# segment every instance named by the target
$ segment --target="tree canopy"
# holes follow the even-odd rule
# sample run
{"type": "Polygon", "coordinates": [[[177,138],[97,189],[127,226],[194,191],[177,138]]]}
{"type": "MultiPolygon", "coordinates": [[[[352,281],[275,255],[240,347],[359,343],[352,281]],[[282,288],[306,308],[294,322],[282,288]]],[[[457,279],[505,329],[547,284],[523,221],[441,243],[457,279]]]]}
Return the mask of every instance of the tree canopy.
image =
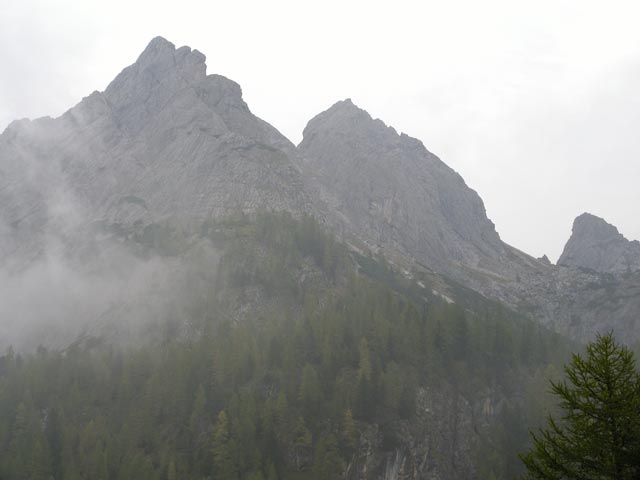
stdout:
{"type": "MultiPolygon", "coordinates": [[[[406,433],[430,440],[424,444],[439,463],[453,472],[448,478],[469,478],[454,469],[467,467],[456,459],[463,434],[474,432],[471,425],[462,421],[464,408],[487,404],[465,456],[481,478],[511,479],[523,468],[516,455],[528,439],[524,425],[536,423],[541,416],[539,380],[552,365],[563,363],[568,344],[557,335],[486,300],[460,290],[453,305],[428,294],[431,290],[395,271],[382,258],[350,252],[311,219],[269,214],[253,219],[239,218],[203,226],[203,235],[212,240],[222,253],[218,263],[201,265],[216,271],[215,276],[204,276],[197,281],[211,281],[210,294],[192,301],[180,320],[187,330],[156,324],[161,341],[129,346],[78,342],[62,351],[15,352],[12,348],[0,357],[0,479],[60,479],[169,480],[179,478],[199,480],[312,480],[324,478],[362,478],[366,466],[371,477],[382,473],[385,462],[366,464],[362,453],[373,448],[377,459],[405,448],[406,433]],[[424,417],[426,397],[451,414],[444,418],[424,417]],[[434,418],[450,432],[444,437],[434,418]],[[241,317],[237,315],[239,305],[248,309],[241,317]]],[[[421,467],[425,457],[411,454],[404,464],[408,472],[421,467]]],[[[158,228],[152,242],[180,244],[158,228]]]]}
{"type": "Polygon", "coordinates": [[[563,411],[562,419],[558,420],[549,415],[547,428],[532,434],[534,448],[520,457],[527,468],[525,479],[609,480],[640,479],[640,377],[636,370],[633,354],[626,346],[617,344],[611,334],[600,336],[586,347],[586,357],[574,353],[570,364],[565,367],[566,380],[559,382],[551,382],[551,392],[559,398],[559,406],[563,411]]]}

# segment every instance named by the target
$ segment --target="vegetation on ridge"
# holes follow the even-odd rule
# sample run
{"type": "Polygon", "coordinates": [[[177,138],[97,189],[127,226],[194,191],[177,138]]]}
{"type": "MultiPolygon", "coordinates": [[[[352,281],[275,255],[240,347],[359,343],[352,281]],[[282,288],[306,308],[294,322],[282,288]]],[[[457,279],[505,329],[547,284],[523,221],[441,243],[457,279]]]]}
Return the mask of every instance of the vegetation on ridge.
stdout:
{"type": "MultiPolygon", "coordinates": [[[[27,355],[8,352],[0,360],[0,479],[220,479],[315,479],[356,478],[361,472],[366,444],[382,451],[371,477],[378,474],[393,453],[401,450],[407,459],[404,468],[419,468],[422,459],[414,457],[401,434],[420,424],[424,438],[433,438],[433,468],[456,470],[462,461],[455,443],[472,445],[473,469],[479,478],[511,478],[522,471],[516,454],[527,445],[527,425],[536,425],[547,408],[542,386],[550,372],[565,359],[569,345],[560,337],[489,302],[484,311],[468,311],[460,305],[432,299],[426,303],[358,270],[351,254],[309,217],[297,221],[285,214],[263,214],[254,219],[242,217],[204,225],[199,235],[209,238],[223,251],[210,296],[195,304],[188,317],[165,327],[164,342],[131,348],[77,344],[63,352],[41,350],[27,355]],[[447,392],[449,403],[452,445],[438,445],[439,433],[423,423],[424,409],[420,399],[443,401],[429,392],[447,392]],[[463,426],[461,421],[465,409],[474,413],[473,425],[463,426]]],[[[379,264],[400,285],[403,281],[390,267],[379,264]]]]}

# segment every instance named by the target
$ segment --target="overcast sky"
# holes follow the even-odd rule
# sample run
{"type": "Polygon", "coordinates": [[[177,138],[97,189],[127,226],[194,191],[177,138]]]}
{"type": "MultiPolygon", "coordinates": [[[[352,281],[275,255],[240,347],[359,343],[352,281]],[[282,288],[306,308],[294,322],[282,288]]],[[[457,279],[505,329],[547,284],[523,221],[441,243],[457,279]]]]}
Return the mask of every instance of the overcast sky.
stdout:
{"type": "Polygon", "coordinates": [[[306,121],[335,102],[346,97],[395,128],[417,138],[463,176],[469,185],[479,192],[503,240],[537,257],[545,253],[555,261],[569,235],[574,217],[585,211],[604,217],[630,239],[640,239],[640,1],[398,1],[257,1],[61,0],[0,0],[0,131],[15,118],[59,115],[94,90],[103,90],[118,72],[134,61],[152,37],[161,35],[176,44],[195,47],[207,56],[208,73],[220,73],[240,83],[251,110],[298,144],[306,121]]]}

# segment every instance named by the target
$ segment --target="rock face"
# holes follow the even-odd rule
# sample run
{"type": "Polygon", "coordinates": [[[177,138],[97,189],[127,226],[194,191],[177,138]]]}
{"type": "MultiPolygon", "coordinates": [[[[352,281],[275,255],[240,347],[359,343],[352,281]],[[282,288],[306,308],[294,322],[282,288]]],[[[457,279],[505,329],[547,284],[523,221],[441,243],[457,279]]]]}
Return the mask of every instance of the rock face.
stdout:
{"type": "Polygon", "coordinates": [[[19,271],[50,252],[78,251],[96,239],[96,229],[141,230],[158,223],[198,226],[208,219],[261,209],[312,213],[355,248],[377,250],[407,270],[417,267],[446,276],[456,282],[528,314],[566,334],[582,339],[613,326],[632,341],[640,337],[637,315],[640,279],[633,273],[640,269],[640,243],[627,241],[616,229],[597,217],[586,215],[577,218],[572,236],[557,267],[544,258],[534,258],[502,242],[477,193],[468,187],[462,178],[415,139],[397,132],[345,99],[311,120],[297,149],[275,129],[251,113],[237,83],[219,75],[207,75],[204,55],[187,47],[179,48],[159,37],[152,41],[134,64],[123,70],[104,92],[95,92],[57,119],[22,120],[12,123],[0,136],[0,271],[19,271]]]}
{"type": "Polygon", "coordinates": [[[489,296],[515,306],[523,300],[516,290],[523,277],[549,269],[549,264],[531,257],[502,242],[493,224],[487,217],[483,202],[476,192],[467,186],[461,176],[426,149],[420,141],[395,131],[356,106],[349,99],[336,104],[310,121],[304,131],[303,140],[298,148],[303,164],[304,177],[319,209],[338,232],[358,238],[372,248],[381,250],[391,257],[400,253],[428,268],[446,275],[489,296]]]}
{"type": "MultiPolygon", "coordinates": [[[[630,242],[602,219],[586,214],[576,219],[572,235],[557,267],[546,258],[536,259],[502,242],[478,194],[467,186],[462,178],[415,139],[398,133],[348,100],[339,102],[310,121],[298,148],[249,110],[236,83],[219,75],[207,75],[204,54],[156,37],[134,63],[121,72],[104,92],[94,92],[59,118],[15,121],[0,136],[0,290],[15,283],[12,276],[53,252],[58,260],[68,251],[105,250],[99,242],[101,230],[142,231],[162,223],[197,226],[211,219],[263,209],[314,214],[355,249],[363,246],[383,253],[410,277],[413,270],[428,271],[445,286],[461,285],[510,306],[573,338],[586,341],[597,332],[613,330],[630,343],[640,338],[640,243],[630,242]]],[[[358,448],[357,468],[384,472],[384,478],[476,478],[471,457],[477,446],[477,435],[497,405],[488,394],[484,405],[469,405],[455,392],[423,390],[418,397],[419,424],[401,423],[395,426],[405,450],[385,457],[382,432],[372,430],[358,448]]],[[[86,308],[113,310],[124,319],[123,309],[130,309],[129,318],[139,318],[146,305],[133,305],[150,284],[155,304],[173,303],[168,293],[178,284],[195,296],[207,297],[211,292],[199,292],[189,281],[213,272],[199,272],[200,258],[216,258],[216,252],[201,244],[190,259],[173,258],[171,262],[140,262],[125,248],[115,269],[111,251],[102,257],[119,288],[106,296],[103,279],[86,289],[96,272],[70,273],[78,286],[70,297],[67,285],[60,289],[70,313],[78,313],[77,298],[101,297],[106,304],[86,308]],[[182,281],[154,286],[158,279],[176,277],[182,281]],[[132,305],[121,304],[130,297],[132,305]]],[[[53,285],[63,279],[55,261],[50,271],[53,285]]],[[[449,302],[456,302],[455,293],[431,291],[449,302]]],[[[238,309],[247,307],[247,295],[241,295],[238,309]]],[[[265,306],[256,294],[256,313],[265,306]]],[[[159,316],[155,310],[146,313],[151,319],[159,316]]],[[[48,284],[37,292],[49,293],[48,284]]]]}
{"type": "Polygon", "coordinates": [[[585,212],[575,219],[571,236],[558,262],[561,265],[579,267],[607,273],[625,273],[640,270],[640,242],[627,240],[623,235],[619,233],[616,227],[608,223],[603,219],[585,212]]]}
{"type": "Polygon", "coordinates": [[[579,217],[558,267],[545,258],[535,259],[501,241],[491,221],[487,218],[482,200],[456,173],[426,149],[420,141],[395,131],[356,106],[349,99],[336,104],[310,121],[298,148],[307,189],[313,196],[318,211],[333,229],[348,239],[354,238],[404,264],[425,266],[489,297],[503,302],[514,309],[530,314],[546,325],[579,340],[587,340],[596,333],[615,329],[623,338],[640,339],[640,324],[635,314],[640,306],[640,281],[634,276],[621,277],[617,274],[639,268],[638,242],[629,242],[603,220],[587,215],[579,217]]]}
{"type": "Polygon", "coordinates": [[[395,130],[357,107],[348,99],[336,104],[310,121],[304,131],[304,137],[299,147],[310,186],[334,223],[373,244],[412,253],[417,259],[439,271],[447,271],[452,265],[464,265],[474,268],[483,268],[483,262],[500,258],[504,253],[504,247],[492,223],[487,219],[483,203],[477,193],[466,186],[463,179],[424,147],[420,141],[405,135],[398,135],[395,130]]]}
{"type": "Polygon", "coordinates": [[[37,257],[52,237],[60,238],[72,223],[82,226],[97,222],[121,226],[142,225],[170,219],[186,222],[261,208],[299,212],[310,208],[295,159],[295,147],[275,129],[252,114],[243,99],[240,86],[220,75],[206,75],[205,55],[186,47],[177,48],[159,36],[151,42],[135,63],[121,72],[104,92],[95,92],[59,118],[14,122],[0,137],[0,227],[7,240],[0,251],[0,265],[21,258],[37,257]]]}
{"type": "MultiPolygon", "coordinates": [[[[482,405],[469,403],[463,396],[450,388],[446,387],[438,390],[420,388],[416,396],[416,421],[412,423],[403,419],[384,426],[387,434],[391,433],[400,448],[392,452],[385,452],[383,445],[383,433],[378,425],[370,426],[362,431],[359,444],[353,457],[349,459],[348,470],[357,470],[349,478],[379,478],[385,480],[408,479],[474,479],[479,478],[477,467],[472,459],[481,439],[480,433],[486,428],[492,416],[482,411],[482,405]]],[[[485,403],[491,406],[491,399],[487,398],[485,403]]]]}
{"type": "Polygon", "coordinates": [[[615,332],[621,340],[631,343],[640,339],[640,320],[637,315],[640,310],[640,243],[625,239],[616,228],[601,218],[585,213],[575,219],[572,235],[566,245],[556,267],[536,285],[532,285],[530,291],[535,293],[531,299],[533,316],[540,318],[548,318],[549,326],[576,339],[587,341],[597,333],[615,332]]]}

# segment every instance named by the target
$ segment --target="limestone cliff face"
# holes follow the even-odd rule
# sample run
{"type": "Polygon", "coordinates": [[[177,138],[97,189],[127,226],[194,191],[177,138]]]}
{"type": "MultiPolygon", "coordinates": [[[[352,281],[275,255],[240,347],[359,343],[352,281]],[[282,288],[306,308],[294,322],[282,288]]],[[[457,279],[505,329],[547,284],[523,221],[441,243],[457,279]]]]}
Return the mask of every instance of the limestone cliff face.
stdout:
{"type": "Polygon", "coordinates": [[[347,238],[355,238],[393,258],[399,256],[408,264],[417,264],[444,275],[493,299],[503,302],[514,309],[528,313],[544,324],[576,339],[587,340],[597,333],[613,329],[630,341],[640,338],[640,324],[635,314],[640,303],[640,283],[634,275],[620,276],[640,267],[640,248],[636,242],[629,242],[613,227],[597,217],[583,215],[576,220],[573,234],[558,265],[552,265],[546,257],[536,259],[502,242],[486,214],[481,198],[467,186],[462,178],[430,152],[417,140],[395,131],[356,106],[349,99],[336,104],[310,121],[298,148],[305,180],[318,211],[335,231],[347,238]]]}
{"type": "Polygon", "coordinates": [[[483,202],[476,192],[469,188],[460,176],[424,147],[420,141],[395,131],[356,106],[349,99],[337,103],[311,120],[304,131],[304,139],[298,147],[309,189],[325,212],[331,223],[375,246],[408,253],[418,261],[438,271],[454,273],[461,269],[482,270],[498,270],[500,261],[506,254],[507,248],[501,241],[491,221],[487,218],[483,202]]]}
{"type": "Polygon", "coordinates": [[[83,225],[98,221],[113,225],[142,225],[167,219],[198,220],[261,208],[299,212],[310,208],[298,167],[292,160],[295,156],[295,147],[275,129],[252,114],[243,99],[240,86],[220,75],[206,75],[205,55],[188,47],[177,48],[159,36],[151,42],[135,63],[122,71],[104,92],[94,92],[59,118],[14,122],[0,137],[0,224],[6,239],[0,251],[0,263],[7,262],[20,250],[26,257],[37,256],[44,242],[42,233],[58,236],[72,223],[83,225]]]}
{"type": "Polygon", "coordinates": [[[416,422],[401,420],[383,426],[388,435],[392,433],[394,441],[401,447],[393,451],[384,451],[384,434],[380,425],[372,425],[362,430],[358,447],[347,465],[348,479],[374,478],[382,480],[459,479],[476,479],[480,477],[473,459],[479,443],[482,441],[480,433],[487,428],[495,412],[482,411],[482,407],[493,408],[492,398],[487,394],[482,405],[478,402],[472,404],[450,386],[443,386],[439,389],[419,388],[416,397],[416,422]]]}
{"type": "Polygon", "coordinates": [[[549,326],[576,339],[584,341],[590,340],[597,333],[615,332],[622,341],[632,343],[640,338],[640,319],[638,315],[640,308],[640,243],[625,239],[616,228],[601,218],[585,213],[575,219],[572,233],[556,266],[547,275],[528,286],[532,314],[538,318],[546,318],[549,326]]]}
{"type": "Polygon", "coordinates": [[[478,194],[467,186],[462,178],[415,139],[398,133],[346,99],[311,119],[297,148],[275,129],[251,113],[237,83],[219,75],[207,75],[204,55],[187,47],[178,48],[160,36],[152,41],[134,64],[124,69],[103,92],[95,92],[57,119],[22,120],[13,123],[0,136],[0,268],[18,271],[51,250],[76,251],[95,239],[95,224],[129,231],[162,222],[197,225],[210,218],[260,209],[313,213],[341,237],[380,252],[409,270],[416,266],[440,274],[515,309],[529,313],[543,323],[576,338],[585,339],[604,329],[614,328],[632,340],[640,338],[640,327],[636,318],[640,282],[633,273],[640,269],[640,243],[628,241],[602,219],[588,215],[579,217],[558,266],[530,256],[502,242],[478,194]]]}
{"type": "Polygon", "coordinates": [[[603,219],[585,212],[575,219],[571,236],[558,262],[559,264],[590,269],[598,272],[615,273],[625,273],[640,270],[640,243],[636,241],[629,241],[623,235],[619,233],[616,227],[608,223],[603,219]]]}
{"type": "MultiPolygon", "coordinates": [[[[464,179],[425,148],[420,141],[398,133],[348,101],[339,102],[310,121],[297,148],[271,126],[253,115],[243,100],[240,86],[222,75],[207,75],[204,55],[187,47],[178,48],[162,38],[155,38],[133,64],[122,71],[104,92],[94,92],[59,118],[15,121],[0,136],[0,272],[21,270],[52,250],[77,252],[88,247],[100,250],[96,224],[127,231],[158,223],[200,225],[208,219],[261,209],[313,213],[337,234],[359,249],[363,244],[392,260],[408,276],[429,271],[441,291],[416,283],[447,301],[456,301],[455,290],[460,284],[527,314],[562,333],[583,341],[611,328],[629,343],[640,338],[640,244],[625,240],[612,225],[587,214],[576,219],[573,232],[557,267],[545,259],[535,259],[501,241],[479,195],[465,184],[464,179]]],[[[501,396],[488,391],[482,404],[470,404],[454,390],[421,390],[417,403],[419,423],[400,422],[392,427],[404,449],[392,453],[384,450],[384,435],[375,427],[364,435],[350,466],[355,477],[366,471],[380,472],[379,478],[478,478],[471,458],[481,432],[499,409],[501,396]]],[[[193,249],[193,259],[177,256],[157,267],[145,265],[137,285],[146,286],[161,278],[179,277],[181,281],[153,289],[153,301],[130,306],[130,317],[125,316],[119,291],[113,294],[119,318],[137,318],[146,304],[172,303],[166,293],[181,285],[195,296],[190,280],[212,272],[199,272],[200,258],[218,258],[208,244],[193,249]]],[[[237,312],[265,309],[265,299],[255,292],[238,294],[237,312]]],[[[143,296],[126,285],[132,303],[143,296]]],[[[113,264],[114,255],[106,253],[100,261],[113,264]]],[[[127,253],[119,263],[129,263],[134,256],[127,253]]],[[[78,310],[73,296],[69,312],[78,310]]],[[[102,288],[95,296],[106,297],[102,288]]]]}
{"type": "Polygon", "coordinates": [[[336,104],[310,121],[304,132],[304,138],[298,148],[305,180],[319,210],[335,230],[347,236],[353,236],[391,256],[401,254],[430,269],[448,276],[492,298],[517,306],[523,301],[517,290],[523,278],[549,270],[550,265],[527,255],[502,242],[493,224],[487,217],[484,205],[478,194],[466,185],[462,177],[425,148],[420,141],[395,131],[356,106],[349,99],[336,104]]]}

